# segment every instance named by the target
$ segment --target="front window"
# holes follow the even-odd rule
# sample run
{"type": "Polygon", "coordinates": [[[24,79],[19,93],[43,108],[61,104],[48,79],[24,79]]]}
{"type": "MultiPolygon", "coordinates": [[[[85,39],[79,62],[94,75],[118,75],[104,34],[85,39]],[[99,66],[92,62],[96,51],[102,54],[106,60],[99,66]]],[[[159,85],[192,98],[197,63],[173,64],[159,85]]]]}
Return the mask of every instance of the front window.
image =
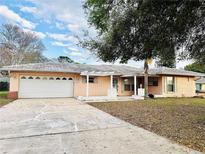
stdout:
{"type": "MultiPolygon", "coordinates": [[[[91,76],[89,76],[89,83],[95,83],[96,82],[96,78],[91,76]]],[[[87,84],[87,77],[85,77],[85,81],[87,84]]]]}
{"type": "Polygon", "coordinates": [[[156,77],[153,77],[149,78],[148,82],[149,80],[148,85],[151,86],[158,86],[158,78],[156,77]]]}
{"type": "Polygon", "coordinates": [[[173,77],[167,77],[167,92],[174,92],[175,90],[175,78],[173,77]]]}

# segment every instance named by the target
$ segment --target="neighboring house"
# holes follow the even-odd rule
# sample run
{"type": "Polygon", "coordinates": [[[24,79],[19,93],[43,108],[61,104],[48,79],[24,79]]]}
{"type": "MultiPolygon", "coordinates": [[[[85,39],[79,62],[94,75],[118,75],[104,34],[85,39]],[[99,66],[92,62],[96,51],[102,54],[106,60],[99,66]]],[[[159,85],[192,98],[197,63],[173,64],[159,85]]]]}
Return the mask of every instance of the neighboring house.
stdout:
{"type": "Polygon", "coordinates": [[[9,77],[5,76],[3,76],[0,72],[0,82],[9,82],[9,77]]]}
{"type": "Polygon", "coordinates": [[[204,91],[205,93],[205,78],[201,78],[197,80],[196,81],[196,90],[200,92],[200,91],[204,91]]]}
{"type": "MultiPolygon", "coordinates": [[[[1,69],[3,71],[8,71],[10,76],[10,97],[27,98],[36,98],[59,97],[75,97],[82,96],[86,97],[93,96],[107,96],[111,97],[122,96],[133,96],[143,95],[144,87],[144,73],[143,69],[122,65],[96,65],[76,64],[54,63],[39,63],[37,64],[31,64],[8,66],[1,69]]],[[[195,81],[196,77],[200,77],[205,75],[198,73],[182,70],[167,68],[160,68],[156,69],[149,69],[149,93],[154,95],[157,97],[193,97],[195,94],[195,81]]]]}

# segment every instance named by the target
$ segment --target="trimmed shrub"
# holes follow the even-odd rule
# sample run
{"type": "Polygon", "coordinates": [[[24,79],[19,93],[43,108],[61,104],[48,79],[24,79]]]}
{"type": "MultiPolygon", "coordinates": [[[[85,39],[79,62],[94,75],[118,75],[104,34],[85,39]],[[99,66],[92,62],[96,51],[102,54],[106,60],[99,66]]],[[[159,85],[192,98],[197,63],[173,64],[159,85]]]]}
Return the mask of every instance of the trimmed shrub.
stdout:
{"type": "Polygon", "coordinates": [[[0,82],[0,91],[8,91],[9,89],[9,83],[7,82],[0,82]]]}
{"type": "Polygon", "coordinates": [[[149,94],[149,96],[148,94],[149,98],[152,98],[153,100],[154,96],[153,94],[149,94]]]}

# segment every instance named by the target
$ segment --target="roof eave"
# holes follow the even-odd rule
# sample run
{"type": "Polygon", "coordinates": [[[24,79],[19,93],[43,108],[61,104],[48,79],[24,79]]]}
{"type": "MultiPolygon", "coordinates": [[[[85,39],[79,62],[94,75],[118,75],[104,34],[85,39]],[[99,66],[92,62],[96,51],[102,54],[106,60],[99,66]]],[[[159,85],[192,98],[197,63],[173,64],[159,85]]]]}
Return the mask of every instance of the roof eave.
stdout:
{"type": "Polygon", "coordinates": [[[32,70],[26,69],[28,70],[13,69],[0,69],[0,71],[4,71],[17,72],[48,72],[53,73],[51,72],[56,73],[73,73],[80,74],[80,72],[76,71],[60,71],[54,70],[56,71],[48,70],[32,70]]]}
{"type": "Polygon", "coordinates": [[[157,73],[157,75],[164,75],[177,76],[182,76],[195,77],[204,77],[205,75],[201,74],[203,75],[198,74],[194,75],[195,74],[189,74],[175,73],[157,73]]]}

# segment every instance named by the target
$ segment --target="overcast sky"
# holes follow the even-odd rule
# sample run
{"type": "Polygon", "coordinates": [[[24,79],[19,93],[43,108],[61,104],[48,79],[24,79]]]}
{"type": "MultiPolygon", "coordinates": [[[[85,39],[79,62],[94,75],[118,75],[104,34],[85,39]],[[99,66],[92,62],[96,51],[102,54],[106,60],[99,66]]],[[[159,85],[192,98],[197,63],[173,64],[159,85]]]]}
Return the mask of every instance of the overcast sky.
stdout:
{"type": "MultiPolygon", "coordinates": [[[[61,55],[68,56],[72,59],[76,61],[81,63],[94,64],[98,64],[103,63],[88,51],[79,47],[76,45],[77,41],[78,41],[75,36],[83,37],[83,30],[88,30],[91,36],[95,36],[95,30],[88,26],[84,12],[82,8],[82,0],[0,0],[0,24],[7,23],[13,23],[18,25],[25,30],[34,32],[41,37],[46,47],[46,49],[43,54],[49,58],[55,58],[61,55]]],[[[129,61],[128,65],[133,65],[137,67],[142,67],[144,63],[140,62],[129,61]]],[[[182,67],[189,62],[184,61],[177,64],[177,67],[182,67]]]]}

